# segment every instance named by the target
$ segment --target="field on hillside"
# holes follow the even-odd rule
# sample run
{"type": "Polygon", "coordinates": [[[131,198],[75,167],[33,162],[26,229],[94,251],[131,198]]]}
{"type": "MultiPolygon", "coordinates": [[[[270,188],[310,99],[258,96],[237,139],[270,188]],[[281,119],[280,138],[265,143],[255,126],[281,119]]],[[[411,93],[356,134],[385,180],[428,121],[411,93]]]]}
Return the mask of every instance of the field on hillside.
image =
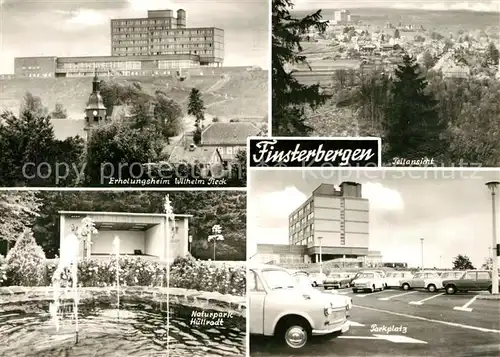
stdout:
{"type": "MultiPolygon", "coordinates": [[[[245,71],[240,73],[232,73],[223,75],[199,76],[191,76],[183,81],[170,77],[116,77],[109,80],[120,82],[139,82],[146,91],[152,94],[157,90],[163,90],[172,98],[180,103],[187,112],[188,97],[190,91],[194,86],[202,92],[207,114],[224,119],[229,119],[241,117],[263,117],[267,115],[268,101],[267,91],[268,81],[267,71],[245,71]]],[[[56,103],[60,103],[66,108],[70,118],[81,118],[92,87],[92,78],[52,78],[48,79],[30,78],[23,78],[0,81],[0,110],[11,110],[17,114],[20,102],[27,91],[41,98],[45,106],[53,109],[56,103]]]]}

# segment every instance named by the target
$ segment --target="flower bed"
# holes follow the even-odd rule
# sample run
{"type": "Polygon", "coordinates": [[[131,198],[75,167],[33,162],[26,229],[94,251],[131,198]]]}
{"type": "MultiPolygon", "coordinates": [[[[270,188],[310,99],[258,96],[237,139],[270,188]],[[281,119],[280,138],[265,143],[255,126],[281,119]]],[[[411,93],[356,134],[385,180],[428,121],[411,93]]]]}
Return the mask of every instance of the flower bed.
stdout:
{"type": "MultiPolygon", "coordinates": [[[[246,276],[244,266],[239,266],[196,260],[190,257],[176,259],[167,273],[168,266],[158,262],[142,259],[137,257],[123,256],[119,260],[119,272],[120,286],[171,287],[241,296],[246,296],[246,276]]],[[[86,259],[78,262],[78,286],[83,287],[104,287],[116,285],[116,259],[113,255],[108,260],[96,259],[86,259]]],[[[30,266],[31,259],[23,262],[23,266],[42,275],[42,279],[24,279],[13,269],[20,264],[0,265],[0,286],[51,286],[58,262],[57,260],[48,261],[44,264],[30,266]]],[[[59,277],[63,286],[71,284],[71,272],[66,268],[59,277]]]]}
{"type": "Polygon", "coordinates": [[[232,266],[224,264],[218,264],[214,262],[196,260],[191,257],[185,257],[183,258],[177,258],[171,266],[170,271],[170,287],[213,292],[218,292],[222,294],[227,294],[239,296],[246,296],[246,272],[244,266],[232,266]]]}

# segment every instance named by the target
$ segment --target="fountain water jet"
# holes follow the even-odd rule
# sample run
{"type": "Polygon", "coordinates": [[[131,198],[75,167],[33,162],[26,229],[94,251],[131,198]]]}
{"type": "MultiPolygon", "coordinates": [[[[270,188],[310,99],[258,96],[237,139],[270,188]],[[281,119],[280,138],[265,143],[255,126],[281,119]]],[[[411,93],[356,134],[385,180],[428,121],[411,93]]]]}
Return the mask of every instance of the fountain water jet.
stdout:
{"type": "MultiPolygon", "coordinates": [[[[170,237],[171,239],[170,232],[174,237],[175,233],[175,215],[173,211],[172,205],[168,193],[164,200],[164,208],[166,220],[166,238],[167,250],[168,252],[168,246],[170,242],[170,237]],[[172,221],[172,232],[170,229],[170,221],[172,221]]],[[[167,252],[167,262],[166,261],[167,267],[167,289],[170,285],[170,266],[169,268],[170,260],[170,256],[167,252]]],[[[168,298],[166,303],[167,319],[167,332],[170,328],[170,313],[169,300],[168,298]]],[[[167,340],[167,354],[168,356],[169,344],[169,340],[167,340]]]]}
{"type": "Polygon", "coordinates": [[[72,227],[73,232],[66,237],[61,243],[60,252],[60,258],[52,279],[53,297],[53,301],[50,305],[49,311],[58,333],[61,326],[61,322],[66,313],[69,313],[75,325],[75,343],[78,343],[79,339],[78,304],[79,304],[78,283],[78,261],[80,241],[83,241],[84,248],[88,244],[92,233],[96,234],[97,232],[91,219],[87,217],[82,220],[82,225],[80,228],[72,227]],[[69,311],[65,308],[69,305],[65,303],[61,304],[61,300],[66,300],[68,299],[73,300],[72,309],[69,311]],[[71,285],[68,284],[71,278],[71,285]]]}
{"type": "Polygon", "coordinates": [[[119,279],[120,261],[120,240],[118,236],[115,236],[113,241],[113,245],[115,250],[116,260],[116,281],[117,301],[117,316],[119,320],[120,312],[120,283],[119,279]]]}

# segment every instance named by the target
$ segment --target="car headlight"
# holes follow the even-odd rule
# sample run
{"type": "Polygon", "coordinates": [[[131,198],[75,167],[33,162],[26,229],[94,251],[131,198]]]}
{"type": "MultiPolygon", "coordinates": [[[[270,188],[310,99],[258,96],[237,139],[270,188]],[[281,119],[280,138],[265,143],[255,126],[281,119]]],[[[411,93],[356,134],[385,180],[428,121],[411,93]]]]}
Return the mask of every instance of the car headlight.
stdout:
{"type": "Polygon", "coordinates": [[[329,316],[333,312],[333,308],[332,308],[331,304],[326,304],[324,308],[324,312],[325,316],[329,316]]]}

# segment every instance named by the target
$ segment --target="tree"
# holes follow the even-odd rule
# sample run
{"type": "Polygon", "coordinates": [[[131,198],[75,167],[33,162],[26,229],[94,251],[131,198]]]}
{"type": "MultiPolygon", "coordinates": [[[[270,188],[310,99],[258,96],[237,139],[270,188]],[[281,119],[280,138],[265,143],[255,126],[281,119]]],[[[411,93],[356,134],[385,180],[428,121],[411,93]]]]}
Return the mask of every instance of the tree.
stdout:
{"type": "Polygon", "coordinates": [[[384,157],[389,161],[396,157],[400,157],[408,159],[417,159],[425,157],[441,160],[448,146],[444,134],[447,128],[447,122],[439,118],[436,108],[437,103],[432,96],[426,93],[427,81],[420,74],[419,67],[414,58],[404,55],[402,64],[395,71],[395,80],[391,89],[391,96],[385,114],[383,126],[384,138],[387,145],[384,157]]]}
{"type": "Polygon", "coordinates": [[[335,71],[334,78],[338,84],[340,88],[341,89],[343,89],[345,87],[347,80],[347,71],[344,69],[340,69],[335,71]]]}
{"type": "Polygon", "coordinates": [[[307,107],[314,110],[324,104],[332,96],[320,92],[320,85],[303,85],[294,76],[294,71],[285,68],[289,65],[307,65],[306,57],[302,53],[302,47],[300,43],[301,36],[308,32],[310,28],[314,28],[320,33],[325,33],[329,21],[322,21],[321,9],[301,19],[293,18],[289,12],[293,7],[293,2],[289,0],[273,0],[272,5],[272,125],[272,135],[285,136],[303,136],[311,133],[313,129],[306,124],[306,111],[307,107]]]}
{"type": "Polygon", "coordinates": [[[195,142],[195,144],[199,144],[201,137],[201,133],[203,122],[205,118],[205,107],[201,96],[201,92],[196,88],[192,88],[189,97],[188,110],[188,114],[195,117],[195,136],[192,137],[195,142]]]}
{"type": "Polygon", "coordinates": [[[30,112],[33,116],[38,117],[47,117],[49,112],[48,108],[43,105],[40,97],[34,95],[30,92],[26,92],[20,107],[20,113],[30,112]]]}
{"type": "Polygon", "coordinates": [[[162,91],[156,91],[155,96],[154,111],[154,115],[158,129],[162,132],[168,143],[170,138],[178,135],[182,131],[183,127],[182,118],[183,114],[181,106],[177,102],[170,98],[162,91]]]}
{"type": "Polygon", "coordinates": [[[230,165],[230,169],[229,178],[231,186],[236,187],[246,187],[247,181],[247,154],[246,150],[239,150],[235,156],[234,160],[230,165]]]}
{"type": "Polygon", "coordinates": [[[36,218],[39,214],[41,203],[40,199],[38,199],[33,191],[0,191],[0,241],[3,241],[7,243],[6,249],[0,249],[1,253],[6,254],[11,243],[15,243],[19,236],[27,226],[31,226],[36,218]]]}
{"type": "Polygon", "coordinates": [[[42,248],[36,242],[31,229],[25,228],[19,236],[13,248],[8,254],[6,258],[7,266],[7,275],[8,285],[34,286],[38,286],[43,279],[45,271],[45,255],[42,248]]]}
{"type": "Polygon", "coordinates": [[[453,270],[471,270],[475,269],[470,260],[468,256],[459,254],[458,256],[454,258],[453,265],[453,270]]]}
{"type": "Polygon", "coordinates": [[[424,66],[427,70],[431,69],[435,65],[436,61],[434,57],[432,56],[428,50],[426,50],[423,54],[422,58],[422,62],[424,66]]]}
{"type": "Polygon", "coordinates": [[[106,183],[106,177],[103,175],[109,175],[114,177],[123,179],[130,178],[138,178],[143,170],[141,165],[146,163],[157,162],[163,148],[163,140],[161,134],[156,131],[154,127],[147,127],[139,129],[133,129],[127,123],[116,121],[107,125],[94,129],[88,141],[87,147],[86,168],[86,181],[88,185],[98,186],[106,183]]]}
{"type": "Polygon", "coordinates": [[[396,39],[400,39],[400,33],[399,29],[396,29],[394,33],[394,38],[396,39]]]}
{"type": "MultiPolygon", "coordinates": [[[[55,175],[55,165],[59,164],[62,169],[62,164],[66,164],[69,169],[74,165],[79,167],[80,159],[84,151],[84,143],[82,138],[70,138],[63,141],[55,139],[53,128],[49,118],[38,116],[26,109],[22,112],[20,117],[16,117],[10,112],[4,112],[0,117],[0,149],[2,153],[0,160],[1,167],[0,174],[0,185],[15,187],[24,185],[31,186],[42,186],[69,185],[74,183],[75,175],[71,175],[57,182],[55,175]]],[[[70,173],[74,174],[74,170],[70,173]]]]}
{"type": "Polygon", "coordinates": [[[145,97],[141,97],[136,100],[133,104],[131,108],[131,113],[133,120],[130,124],[132,129],[142,129],[147,128],[152,126],[154,122],[153,113],[151,109],[152,107],[152,103],[149,98],[145,97]]]}
{"type": "Polygon", "coordinates": [[[488,47],[486,53],[487,62],[493,65],[498,65],[499,63],[500,53],[493,42],[491,42],[488,47]]]}
{"type": "Polygon", "coordinates": [[[56,103],[55,106],[54,110],[50,113],[50,117],[54,119],[66,119],[67,117],[67,112],[63,105],[59,103],[56,103]]]}
{"type": "Polygon", "coordinates": [[[491,257],[487,257],[489,258],[486,258],[484,263],[482,264],[481,269],[488,270],[492,270],[493,262],[493,261],[491,257]]]}

